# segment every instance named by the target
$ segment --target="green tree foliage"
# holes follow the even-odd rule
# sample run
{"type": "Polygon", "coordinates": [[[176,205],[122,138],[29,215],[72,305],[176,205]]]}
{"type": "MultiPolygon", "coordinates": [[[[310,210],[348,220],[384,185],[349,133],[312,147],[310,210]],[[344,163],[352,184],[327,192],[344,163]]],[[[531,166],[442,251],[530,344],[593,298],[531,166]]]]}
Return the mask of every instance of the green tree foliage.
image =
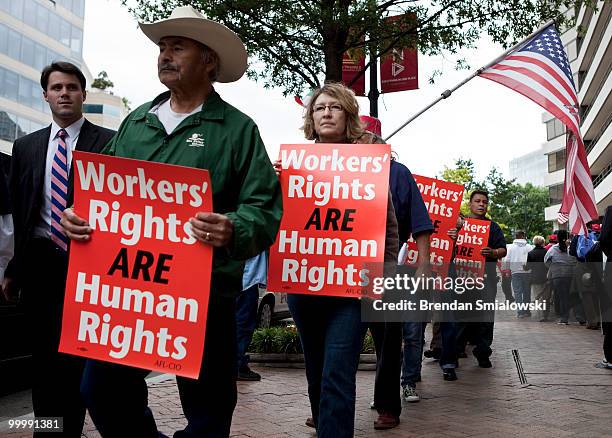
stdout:
{"type": "Polygon", "coordinates": [[[520,189],[519,185],[514,183],[514,180],[506,180],[497,168],[492,168],[485,179],[480,185],[489,192],[489,216],[499,224],[505,235],[507,241],[512,235],[512,229],[517,227],[517,223],[510,221],[512,212],[515,208],[513,201],[520,189]]]}
{"type": "Polygon", "coordinates": [[[529,238],[539,234],[545,237],[552,232],[550,224],[545,221],[543,210],[548,206],[549,196],[548,190],[543,187],[537,187],[529,183],[521,187],[514,200],[515,206],[512,210],[511,215],[512,221],[516,229],[522,229],[526,231],[529,238]]]}
{"type": "Polygon", "coordinates": [[[128,112],[131,111],[131,103],[126,97],[122,97],[122,102],[124,106],[128,112]]]}
{"type": "Polygon", "coordinates": [[[467,191],[471,192],[474,188],[476,183],[475,178],[475,169],[473,161],[470,159],[465,160],[460,158],[455,161],[455,166],[451,168],[452,167],[445,166],[441,174],[442,179],[459,184],[463,185],[467,191]]]}
{"type": "Polygon", "coordinates": [[[469,199],[469,194],[477,187],[478,183],[476,180],[474,162],[470,159],[465,160],[461,158],[455,160],[455,166],[451,167],[445,166],[440,176],[441,179],[458,184],[463,185],[465,190],[461,206],[461,212],[464,216],[469,214],[469,209],[468,205],[469,199]]]}
{"type": "MultiPolygon", "coordinates": [[[[200,10],[210,19],[221,22],[241,36],[254,62],[248,72],[249,77],[262,80],[265,87],[279,87],[287,94],[298,94],[305,88],[315,88],[324,80],[340,81],[342,57],[345,52],[364,51],[379,57],[389,53],[393,46],[417,47],[421,53],[428,55],[445,54],[455,55],[460,49],[473,47],[482,34],[486,34],[495,42],[508,46],[531,33],[538,24],[554,17],[562,27],[566,18],[559,12],[592,0],[342,0],[121,0],[140,21],[151,22],[168,17],[175,6],[190,5],[200,10]],[[385,19],[391,16],[402,16],[391,23],[385,19]]],[[[464,63],[460,58],[457,62],[458,68],[466,68],[464,63]]]]}
{"type": "Polygon", "coordinates": [[[99,72],[99,73],[97,78],[93,80],[92,84],[92,88],[96,88],[104,91],[112,89],[114,87],[114,83],[108,78],[108,74],[104,71],[99,72]]]}
{"type": "Polygon", "coordinates": [[[454,167],[445,166],[440,176],[442,179],[464,185],[466,189],[461,210],[463,214],[469,214],[468,202],[470,193],[476,189],[486,190],[489,194],[490,200],[488,216],[499,224],[504,232],[507,241],[512,241],[514,232],[518,230],[525,230],[529,239],[536,235],[548,235],[551,231],[550,225],[544,220],[544,210],[548,205],[548,192],[545,188],[534,186],[529,183],[525,185],[517,184],[512,180],[507,180],[497,168],[492,168],[483,180],[478,180],[475,175],[473,160],[456,159],[454,167]]]}

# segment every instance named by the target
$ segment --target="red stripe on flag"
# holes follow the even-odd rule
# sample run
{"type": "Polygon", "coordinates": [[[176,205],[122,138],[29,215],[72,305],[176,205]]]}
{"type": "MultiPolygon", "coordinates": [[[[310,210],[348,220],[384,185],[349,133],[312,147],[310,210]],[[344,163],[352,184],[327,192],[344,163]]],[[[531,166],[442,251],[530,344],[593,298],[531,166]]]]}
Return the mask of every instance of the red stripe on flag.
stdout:
{"type": "Polygon", "coordinates": [[[512,60],[516,60],[524,62],[528,62],[536,65],[540,67],[545,70],[558,81],[568,94],[575,97],[573,104],[577,105],[578,102],[575,90],[568,84],[567,79],[546,63],[540,60],[527,56],[516,55],[512,55],[505,59],[512,60]]]}
{"type": "Polygon", "coordinates": [[[507,70],[514,71],[518,73],[523,74],[537,82],[545,88],[552,94],[556,97],[565,105],[569,106],[573,106],[574,104],[567,100],[566,96],[561,93],[558,88],[554,87],[550,82],[535,72],[524,67],[516,67],[499,64],[493,67],[496,70],[507,70]]]}

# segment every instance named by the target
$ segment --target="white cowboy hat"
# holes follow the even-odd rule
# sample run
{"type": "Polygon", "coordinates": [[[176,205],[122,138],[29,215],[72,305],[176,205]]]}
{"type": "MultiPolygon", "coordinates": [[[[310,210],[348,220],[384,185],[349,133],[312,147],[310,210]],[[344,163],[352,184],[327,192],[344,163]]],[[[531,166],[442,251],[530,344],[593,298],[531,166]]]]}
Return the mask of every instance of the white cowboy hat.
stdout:
{"type": "Polygon", "coordinates": [[[190,6],[174,8],[169,18],[152,23],[139,23],[139,27],[148,38],[157,44],[161,38],[171,36],[186,37],[201,43],[207,46],[216,52],[219,58],[219,69],[217,81],[225,83],[239,80],[247,69],[247,54],[242,40],[232,31],[220,23],[207,19],[200,13],[190,6]]]}

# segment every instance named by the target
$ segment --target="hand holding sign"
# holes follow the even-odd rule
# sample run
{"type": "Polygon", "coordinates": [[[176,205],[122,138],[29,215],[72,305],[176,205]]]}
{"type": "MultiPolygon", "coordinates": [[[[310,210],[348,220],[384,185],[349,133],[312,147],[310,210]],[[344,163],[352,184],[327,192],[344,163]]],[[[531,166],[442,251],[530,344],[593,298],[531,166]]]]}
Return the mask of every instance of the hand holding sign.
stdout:
{"type": "Polygon", "coordinates": [[[192,228],[193,235],[201,242],[209,244],[215,247],[222,247],[227,245],[232,241],[234,225],[230,218],[221,214],[209,212],[198,212],[190,221],[192,228]]]}
{"type": "Polygon", "coordinates": [[[497,253],[496,250],[493,249],[488,247],[485,247],[480,250],[480,254],[483,256],[491,258],[494,257],[496,257],[497,253]]]}
{"type": "Polygon", "coordinates": [[[273,163],[274,170],[278,178],[279,176],[279,179],[281,174],[282,168],[282,164],[280,159],[275,160],[273,163]]]}
{"type": "Polygon", "coordinates": [[[62,212],[62,216],[60,222],[67,237],[72,240],[83,241],[89,240],[92,229],[89,225],[86,220],[80,217],[74,212],[73,208],[68,208],[62,212]]]}

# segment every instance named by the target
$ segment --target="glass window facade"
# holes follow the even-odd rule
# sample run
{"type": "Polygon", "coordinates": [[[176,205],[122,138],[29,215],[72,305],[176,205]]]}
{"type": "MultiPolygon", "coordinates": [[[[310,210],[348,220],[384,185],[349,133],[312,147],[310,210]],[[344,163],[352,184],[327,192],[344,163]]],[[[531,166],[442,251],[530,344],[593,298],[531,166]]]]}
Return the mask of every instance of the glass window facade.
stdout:
{"type": "Polygon", "coordinates": [[[28,78],[21,76],[10,70],[0,67],[0,96],[17,102],[40,111],[44,111],[44,107],[47,106],[42,97],[42,90],[39,83],[28,78]]]}
{"type": "Polygon", "coordinates": [[[103,105],[97,104],[83,104],[83,113],[96,114],[103,114],[103,105]]]}
{"type": "Polygon", "coordinates": [[[81,18],[85,17],[84,16],[85,0],[55,0],[56,4],[57,4],[69,10],[76,15],[81,18]]]}
{"type": "MultiPolygon", "coordinates": [[[[82,65],[83,31],[78,21],[74,24],[66,19],[71,17],[66,10],[83,19],[84,17],[85,0],[62,0],[46,1],[36,0],[0,0],[0,12],[9,15],[19,22],[19,25],[13,25],[13,19],[0,23],[0,54],[40,72],[44,67],[54,61],[61,60],[69,61],[80,67],[82,65]],[[28,37],[30,27],[71,50],[66,52],[57,46],[55,50],[47,48],[47,43],[37,36],[28,37]],[[56,49],[67,54],[62,56],[56,49]]],[[[16,103],[4,105],[0,110],[0,139],[11,142],[20,137],[42,128],[44,125],[27,117],[21,117],[18,103],[50,116],[50,110],[42,96],[42,91],[37,77],[12,70],[6,66],[0,66],[0,97],[16,103]]]]}
{"type": "Polygon", "coordinates": [[[0,95],[14,101],[18,101],[19,75],[11,71],[5,69],[1,69],[4,73],[4,79],[2,85],[0,85],[0,95]]]}
{"type": "Polygon", "coordinates": [[[553,205],[562,203],[563,193],[563,184],[557,184],[559,185],[550,186],[549,189],[549,205],[553,205]]]}
{"type": "MultiPolygon", "coordinates": [[[[39,71],[54,60],[67,60],[64,56],[40,44],[0,23],[0,52],[39,71]]],[[[74,59],[68,60],[80,67],[80,63],[74,59]]]]}
{"type": "Polygon", "coordinates": [[[94,104],[83,104],[83,113],[88,114],[86,113],[93,114],[102,114],[116,117],[120,118],[120,113],[119,109],[115,107],[110,105],[94,104]]]}
{"type": "Polygon", "coordinates": [[[565,148],[554,153],[548,154],[548,172],[551,173],[560,170],[564,169],[566,164],[566,153],[565,148]]]}
{"type": "Polygon", "coordinates": [[[71,40],[70,47],[73,53],[78,55],[76,56],[80,56],[82,52],[83,36],[83,32],[79,29],[73,26],[71,34],[71,40]]]}
{"type": "Polygon", "coordinates": [[[551,121],[546,122],[547,136],[547,140],[551,140],[564,134],[565,132],[565,127],[561,121],[555,118],[550,120],[551,121]]]}
{"type": "Polygon", "coordinates": [[[46,126],[23,117],[19,117],[12,113],[0,110],[0,139],[12,142],[16,139],[35,131],[41,129],[46,126]]]}
{"type": "Polygon", "coordinates": [[[60,39],[60,33],[61,21],[60,17],[54,14],[50,14],[49,18],[48,29],[48,36],[57,41],[61,40],[60,39]]]}
{"type": "MultiPolygon", "coordinates": [[[[27,25],[53,38],[72,50],[79,58],[82,56],[83,36],[82,29],[63,19],[61,15],[33,0],[0,0],[0,9],[18,19],[23,21],[27,25]]],[[[84,18],[84,0],[56,0],[56,2],[73,13],[81,18],[84,18]]]]}
{"type": "Polygon", "coordinates": [[[9,28],[8,34],[9,38],[8,39],[8,46],[7,55],[14,59],[19,60],[21,55],[21,38],[20,34],[13,30],[9,28]]]}

